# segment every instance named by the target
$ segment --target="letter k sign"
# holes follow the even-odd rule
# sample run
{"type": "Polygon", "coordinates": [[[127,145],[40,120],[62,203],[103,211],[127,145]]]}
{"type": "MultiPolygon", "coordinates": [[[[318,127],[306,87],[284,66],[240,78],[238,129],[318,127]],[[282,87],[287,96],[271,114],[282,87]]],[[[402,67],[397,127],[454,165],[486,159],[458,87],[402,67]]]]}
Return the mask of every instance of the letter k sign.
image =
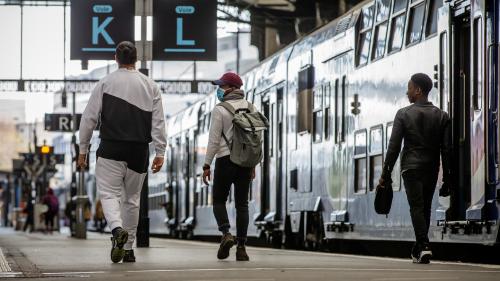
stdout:
{"type": "Polygon", "coordinates": [[[110,23],[114,18],[115,17],[107,17],[99,26],[99,21],[98,17],[93,17],[92,20],[92,44],[94,45],[98,45],[98,39],[99,35],[103,35],[102,36],[108,45],[114,45],[115,43],[105,29],[110,23]]]}

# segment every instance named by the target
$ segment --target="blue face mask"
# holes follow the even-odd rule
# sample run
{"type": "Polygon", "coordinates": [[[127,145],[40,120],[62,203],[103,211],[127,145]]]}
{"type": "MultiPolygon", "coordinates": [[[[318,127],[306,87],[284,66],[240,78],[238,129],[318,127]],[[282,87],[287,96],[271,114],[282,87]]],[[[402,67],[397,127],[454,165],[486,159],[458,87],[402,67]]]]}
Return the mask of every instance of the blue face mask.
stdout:
{"type": "Polygon", "coordinates": [[[223,100],[224,95],[225,91],[225,90],[219,87],[216,92],[217,99],[222,102],[223,100]]]}

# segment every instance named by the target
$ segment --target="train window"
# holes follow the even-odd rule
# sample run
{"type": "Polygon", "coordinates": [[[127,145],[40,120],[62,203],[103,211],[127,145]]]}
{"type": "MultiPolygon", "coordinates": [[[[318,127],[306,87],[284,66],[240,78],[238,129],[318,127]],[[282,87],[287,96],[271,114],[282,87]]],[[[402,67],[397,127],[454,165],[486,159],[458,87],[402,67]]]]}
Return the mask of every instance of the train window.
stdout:
{"type": "Polygon", "coordinates": [[[362,9],[359,30],[359,35],[357,45],[358,45],[357,54],[357,65],[360,66],[365,65],[368,61],[369,51],[372,33],[372,29],[374,18],[374,4],[369,6],[362,9]]]}
{"type": "Polygon", "coordinates": [[[322,140],[323,128],[323,112],[322,110],[318,110],[313,113],[313,141],[315,142],[319,142],[322,140]]]}
{"type": "Polygon", "coordinates": [[[393,52],[398,51],[402,48],[404,35],[404,29],[406,17],[406,15],[403,10],[403,12],[402,13],[398,15],[393,17],[391,21],[391,30],[389,44],[388,49],[389,47],[389,53],[393,52]]]}
{"type": "Polygon", "coordinates": [[[438,16],[438,9],[442,7],[444,1],[440,0],[430,0],[429,8],[426,27],[426,37],[430,36],[436,33],[437,32],[438,16]]]}
{"type": "Polygon", "coordinates": [[[384,126],[381,125],[371,128],[370,133],[370,164],[369,162],[370,170],[370,184],[369,188],[371,192],[378,185],[378,180],[382,174],[383,158],[383,127],[384,126]]]}
{"type": "Polygon", "coordinates": [[[400,12],[404,10],[406,10],[407,4],[408,4],[408,0],[394,0],[393,10],[393,14],[400,12]]]}
{"type": "Polygon", "coordinates": [[[414,5],[410,8],[409,19],[409,23],[407,39],[406,44],[409,45],[419,42],[421,40],[424,15],[425,9],[425,5],[424,1],[417,2],[417,4],[413,3],[417,1],[412,1],[412,5],[414,5]]]}
{"type": "Polygon", "coordinates": [[[324,116],[324,132],[325,140],[329,140],[332,130],[332,120],[330,120],[332,117],[330,113],[331,93],[331,88],[330,84],[326,84],[324,88],[324,99],[325,103],[324,116]]]}
{"type": "Polygon", "coordinates": [[[380,58],[384,55],[385,49],[386,40],[387,28],[387,22],[382,23],[384,24],[377,25],[375,29],[374,40],[374,44],[372,56],[372,59],[376,59],[380,58]]]}
{"type": "Polygon", "coordinates": [[[473,70],[473,106],[474,110],[481,110],[482,98],[482,76],[483,58],[482,54],[483,52],[482,48],[483,44],[482,27],[482,18],[478,18],[474,19],[474,25],[473,56],[473,61],[474,65],[473,70]]]}
{"type": "MultiPolygon", "coordinates": [[[[397,175],[393,178],[393,190],[395,191],[399,191],[400,189],[401,178],[400,173],[400,156],[393,167],[393,175],[397,175]]],[[[385,151],[387,151],[388,146],[391,135],[392,134],[393,122],[389,122],[386,127],[386,136],[385,141],[386,139],[385,146],[385,151]]]]}
{"type": "Polygon", "coordinates": [[[376,59],[381,57],[384,55],[385,49],[387,30],[387,22],[389,14],[391,0],[377,0],[376,5],[377,10],[376,23],[373,46],[372,51],[372,59],[376,59]]]}
{"type": "Polygon", "coordinates": [[[313,94],[314,96],[313,103],[313,107],[316,111],[316,109],[320,109],[322,108],[323,100],[323,88],[321,87],[319,87],[315,89],[313,94]]]}
{"type": "Polygon", "coordinates": [[[354,172],[355,177],[354,178],[355,184],[354,182],[355,193],[365,193],[367,189],[366,183],[367,175],[367,166],[366,168],[367,160],[367,139],[366,141],[367,134],[365,129],[355,133],[354,154],[355,171],[354,172]]]}
{"type": "Polygon", "coordinates": [[[346,107],[347,87],[348,87],[347,82],[347,77],[343,75],[342,84],[342,88],[341,107],[341,117],[340,124],[341,122],[340,129],[340,142],[344,142],[345,141],[346,131],[346,107]]]}
{"type": "Polygon", "coordinates": [[[298,189],[298,170],[296,169],[294,169],[290,171],[290,188],[295,190],[296,192],[298,189]]]}
{"type": "Polygon", "coordinates": [[[312,114],[310,113],[312,110],[312,91],[314,84],[314,66],[309,66],[299,72],[298,79],[299,79],[298,84],[298,113],[297,111],[298,119],[297,124],[299,133],[304,132],[310,132],[311,128],[311,118],[312,114]]]}
{"type": "Polygon", "coordinates": [[[339,106],[340,102],[339,97],[339,79],[336,79],[335,82],[335,90],[334,99],[335,97],[334,106],[334,115],[335,113],[334,120],[334,129],[335,139],[335,143],[338,143],[339,141],[339,106]]]}

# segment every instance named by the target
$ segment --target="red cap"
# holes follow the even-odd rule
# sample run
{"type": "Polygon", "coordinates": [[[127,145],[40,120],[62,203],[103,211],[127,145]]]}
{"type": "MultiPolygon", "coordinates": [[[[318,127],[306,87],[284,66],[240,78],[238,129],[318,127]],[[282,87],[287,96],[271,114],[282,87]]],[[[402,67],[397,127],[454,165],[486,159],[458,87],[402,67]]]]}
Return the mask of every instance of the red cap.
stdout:
{"type": "Polygon", "coordinates": [[[234,86],[240,88],[243,84],[242,80],[241,80],[240,76],[235,73],[229,72],[227,72],[219,79],[211,82],[213,85],[217,85],[221,86],[226,85],[234,86]]]}

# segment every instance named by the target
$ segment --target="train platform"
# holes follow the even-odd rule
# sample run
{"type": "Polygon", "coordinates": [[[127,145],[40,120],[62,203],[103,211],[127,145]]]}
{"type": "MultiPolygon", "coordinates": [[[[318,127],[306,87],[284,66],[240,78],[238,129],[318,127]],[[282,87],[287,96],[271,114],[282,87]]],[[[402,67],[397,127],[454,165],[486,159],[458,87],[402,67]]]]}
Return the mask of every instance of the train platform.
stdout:
{"type": "Polygon", "coordinates": [[[85,279],[110,281],[115,280],[173,280],[190,281],[213,280],[234,281],[311,280],[361,280],[382,281],[405,280],[500,280],[500,266],[492,265],[468,264],[434,261],[429,265],[412,264],[409,259],[401,259],[286,250],[248,247],[248,252],[251,258],[250,262],[235,262],[234,249],[229,259],[221,261],[216,258],[218,244],[212,243],[155,238],[151,238],[151,247],[136,249],[137,262],[132,264],[112,264],[109,258],[109,234],[89,233],[87,240],[78,240],[63,234],[48,235],[41,233],[28,234],[7,229],[0,229],[0,279],[14,278],[18,280],[43,278],[45,280],[80,280],[85,279]]]}

